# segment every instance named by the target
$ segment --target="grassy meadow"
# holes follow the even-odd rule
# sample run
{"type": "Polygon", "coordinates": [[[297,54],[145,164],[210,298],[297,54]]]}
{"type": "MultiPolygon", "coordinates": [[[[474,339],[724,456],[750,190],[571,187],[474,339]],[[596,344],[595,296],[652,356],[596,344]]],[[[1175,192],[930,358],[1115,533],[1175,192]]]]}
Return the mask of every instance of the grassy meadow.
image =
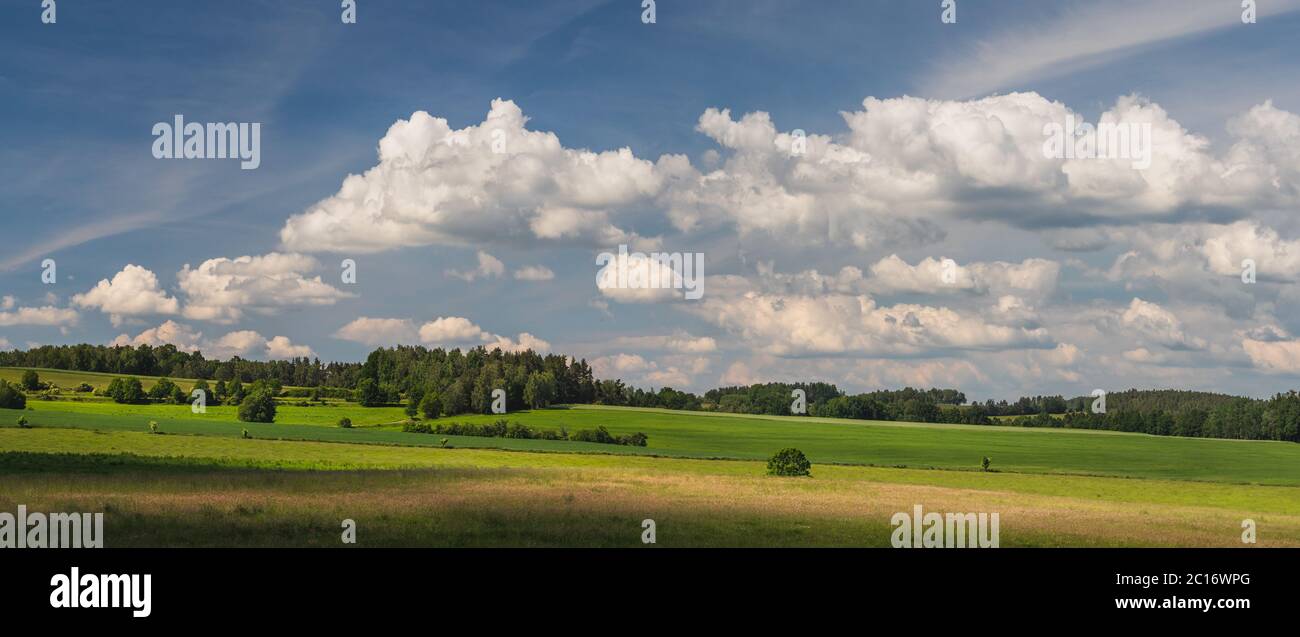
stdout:
{"type": "MultiPolygon", "coordinates": [[[[1300,546],[1300,444],[1179,438],[1108,432],[758,416],[585,406],[514,412],[504,417],[538,428],[578,430],[606,426],[613,434],[646,433],[647,448],[589,443],[402,433],[400,407],[365,408],[343,401],[303,407],[284,400],[273,424],[239,423],[234,407],[210,407],[207,414],[192,414],[188,405],[119,405],[103,399],[66,394],[52,401],[30,397],[26,411],[0,410],[0,509],[105,511],[108,546],[339,546],[340,519],[357,519],[360,545],[445,546],[640,546],[641,519],[656,519],[660,546],[888,546],[891,514],[922,504],[927,511],[1000,512],[1002,546],[1240,546],[1241,520],[1251,518],[1259,525],[1259,546],[1300,546]],[[810,479],[766,476],[763,460],[782,447],[801,448],[814,464],[810,479]],[[992,458],[992,472],[978,471],[983,456],[992,458]],[[356,428],[335,427],[340,417],[352,418],[356,428]],[[13,426],[21,412],[34,427],[13,426]],[[147,433],[150,420],[157,421],[162,435],[147,433]]],[[[65,387],[88,381],[78,372],[64,380],[42,371],[42,380],[65,387]]],[[[443,422],[487,422],[502,416],[477,415],[442,418],[443,422]]],[[[0,378],[17,378],[22,370],[0,369],[0,378]]]]}

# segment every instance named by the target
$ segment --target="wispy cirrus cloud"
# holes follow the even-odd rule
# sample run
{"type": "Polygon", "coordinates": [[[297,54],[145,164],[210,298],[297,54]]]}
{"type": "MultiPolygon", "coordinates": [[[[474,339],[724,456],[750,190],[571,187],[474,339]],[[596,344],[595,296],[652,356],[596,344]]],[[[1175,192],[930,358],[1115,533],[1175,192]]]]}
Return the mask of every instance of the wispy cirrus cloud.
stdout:
{"type": "MultiPolygon", "coordinates": [[[[918,82],[922,95],[947,98],[971,97],[1025,86],[1032,82],[1080,71],[1136,54],[1149,47],[1242,24],[1240,3],[1211,0],[1159,0],[1137,3],[1126,0],[1104,0],[1100,2],[1063,2],[1050,18],[1010,26],[995,36],[980,41],[958,56],[938,61],[933,71],[918,82]]],[[[1276,0],[1259,4],[1260,13],[1268,15],[1280,15],[1300,10],[1300,0],[1276,0]]]]}

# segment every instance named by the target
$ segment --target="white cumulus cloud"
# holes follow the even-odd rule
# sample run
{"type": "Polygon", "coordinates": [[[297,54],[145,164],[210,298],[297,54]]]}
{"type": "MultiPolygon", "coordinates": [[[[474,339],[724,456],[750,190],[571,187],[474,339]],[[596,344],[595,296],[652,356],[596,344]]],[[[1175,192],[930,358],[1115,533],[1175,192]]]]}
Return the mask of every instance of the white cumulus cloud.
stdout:
{"type": "Polygon", "coordinates": [[[113,325],[120,325],[125,318],[134,316],[179,313],[179,303],[175,298],[169,297],[161,287],[155,274],[146,268],[129,263],[111,279],[100,280],[91,290],[72,296],[72,303],[80,307],[97,309],[109,315],[113,325]]]}
{"type": "Polygon", "coordinates": [[[243,317],[245,311],[268,313],[280,308],[303,306],[327,306],[351,295],[324,282],[320,276],[309,277],[306,273],[319,269],[320,265],[313,257],[297,254],[270,253],[262,256],[243,256],[233,259],[223,257],[206,260],[194,269],[187,263],[178,274],[179,285],[186,297],[184,312],[186,318],[224,323],[231,323],[243,317]]]}

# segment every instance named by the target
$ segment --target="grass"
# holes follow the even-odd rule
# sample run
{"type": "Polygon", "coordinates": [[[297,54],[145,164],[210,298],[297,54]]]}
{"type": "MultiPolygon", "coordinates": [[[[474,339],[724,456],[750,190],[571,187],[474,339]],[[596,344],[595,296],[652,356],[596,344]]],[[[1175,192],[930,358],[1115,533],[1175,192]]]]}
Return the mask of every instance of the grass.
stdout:
{"type": "Polygon", "coordinates": [[[889,516],[918,504],[935,511],[998,511],[1002,546],[1239,546],[1240,520],[1251,517],[1260,525],[1260,546],[1300,546],[1300,489],[1117,478],[964,472],[815,465],[813,478],[776,478],[764,475],[763,463],[596,455],[519,453],[497,450],[441,449],[114,433],[59,429],[0,430],[0,472],[6,487],[0,494],[0,510],[12,510],[21,502],[33,510],[105,511],[108,546],[339,546],[340,520],[356,519],[361,545],[442,546],[640,546],[641,519],[656,520],[659,546],[888,546],[889,516]]]}
{"type": "MultiPolygon", "coordinates": [[[[65,391],[74,388],[83,383],[88,384],[98,389],[106,388],[114,378],[124,378],[133,377],[140,380],[145,390],[151,388],[160,377],[75,371],[39,368],[29,368],[37,371],[41,381],[45,383],[53,383],[65,391]]],[[[0,379],[15,383],[19,382],[23,374],[28,368],[0,367],[0,379]]],[[[188,392],[192,387],[195,380],[173,378],[171,380],[188,392]]],[[[214,384],[214,380],[209,383],[214,384]]]]}
{"type": "MultiPolygon", "coordinates": [[[[988,426],[927,424],[626,409],[593,406],[513,412],[504,417],[539,428],[577,430],[606,426],[613,434],[646,433],[650,441],[646,448],[574,442],[465,437],[404,433],[396,423],[406,417],[398,407],[364,408],[351,403],[315,407],[279,406],[276,424],[240,423],[234,407],[212,407],[203,415],[192,414],[188,405],[117,405],[111,402],[29,401],[27,416],[36,427],[72,427],[111,431],[144,431],[149,420],[156,420],[165,433],[235,437],[247,428],[254,437],[436,447],[444,437],[456,447],[484,447],[522,450],[647,455],[763,460],[780,448],[798,447],[817,465],[826,463],[974,470],[985,455],[992,459],[994,469],[1014,472],[1091,475],[1300,486],[1300,446],[1293,443],[1168,437],[1126,433],[988,426]],[[345,415],[357,426],[350,430],[333,427],[345,415]]],[[[471,415],[445,418],[441,421],[488,422],[503,416],[471,415]]]]}
{"type": "MultiPolygon", "coordinates": [[[[0,367],[0,379],[19,383],[24,372],[30,369],[38,373],[41,382],[54,384],[66,391],[76,387],[83,383],[93,386],[96,390],[106,388],[114,378],[135,378],[140,380],[143,387],[146,391],[154,386],[161,377],[157,376],[78,371],[43,368],[0,367]]],[[[191,391],[197,379],[167,377],[172,381],[186,391],[191,391]]],[[[216,386],[216,380],[208,380],[209,386],[216,386]]],[[[300,389],[302,388],[285,386],[285,389],[300,389]]]]}
{"type": "MultiPolygon", "coordinates": [[[[657,520],[659,546],[888,546],[891,515],[920,503],[929,511],[1000,513],[1002,546],[1239,546],[1242,519],[1257,521],[1261,546],[1300,546],[1300,444],[1179,438],[1099,431],[863,421],[586,406],[514,412],[503,417],[542,429],[607,427],[613,434],[646,433],[648,447],[404,433],[400,407],[365,408],[336,400],[312,407],[281,401],[275,424],[240,423],[236,407],[210,406],[206,414],[192,414],[189,405],[118,405],[106,399],[65,394],[57,400],[29,399],[27,411],[0,410],[0,512],[24,503],[35,510],[105,511],[108,546],[339,546],[340,520],[356,519],[362,546],[640,546],[641,519],[657,520]],[[764,459],[783,447],[798,447],[814,462],[812,478],[766,477],[764,459]],[[983,456],[992,457],[994,472],[978,471],[983,456]],[[13,426],[20,414],[31,420],[32,430],[13,426]],[[157,421],[162,435],[147,434],[149,421],[157,421]],[[334,426],[344,416],[355,424],[350,430],[334,426]]],[[[83,382],[103,387],[115,376],[42,370],[42,379],[67,388],[83,382]]],[[[438,420],[483,423],[504,416],[466,415],[438,420]]],[[[0,378],[17,379],[22,370],[0,369],[0,378]]]]}
{"type": "MultiPolygon", "coordinates": [[[[190,404],[117,404],[110,399],[78,400],[53,400],[47,401],[29,397],[27,405],[38,414],[59,413],[90,417],[100,417],[112,420],[134,421],[153,419],[178,423],[205,421],[210,422],[238,423],[238,406],[207,406],[205,414],[193,414],[190,404]]],[[[301,399],[280,399],[277,405],[277,422],[285,424],[312,425],[334,427],[340,418],[347,417],[351,419],[355,427],[371,427],[383,424],[399,423],[408,418],[401,407],[363,408],[356,403],[334,402],[308,407],[294,405],[301,399]]],[[[110,422],[101,419],[94,422],[110,422]]]]}

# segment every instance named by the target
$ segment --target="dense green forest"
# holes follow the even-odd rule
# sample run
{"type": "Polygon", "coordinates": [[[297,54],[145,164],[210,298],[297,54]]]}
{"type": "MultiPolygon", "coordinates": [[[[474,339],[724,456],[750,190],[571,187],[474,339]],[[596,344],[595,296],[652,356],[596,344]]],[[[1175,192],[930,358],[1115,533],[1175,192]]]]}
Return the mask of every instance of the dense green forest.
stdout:
{"type": "MultiPolygon", "coordinates": [[[[214,360],[169,345],[125,347],[82,344],[0,352],[0,366],[45,368],[129,375],[195,378],[216,383],[211,400],[239,405],[246,395],[264,389],[275,395],[316,399],[347,398],[368,406],[406,404],[409,415],[433,418],[443,415],[490,412],[495,388],[504,390],[507,410],[576,403],[776,415],[791,415],[795,389],[804,391],[807,415],[857,419],[1098,429],[1180,436],[1300,441],[1300,397],[1294,390],[1263,400],[1214,393],[1174,390],[1130,390],[1108,393],[1106,413],[1091,413],[1092,397],[1035,396],[1009,401],[970,402],[958,389],[904,389],[848,394],[829,382],[773,383],[715,388],[700,395],[671,388],[647,389],[629,387],[621,379],[596,379],[588,362],[560,355],[473,348],[465,351],[406,346],[375,349],[363,363],[342,363],[303,358],[282,361],[214,360]]],[[[118,401],[186,399],[168,385],[157,386],[147,396],[131,389],[130,383],[116,383],[111,394],[118,401]]]]}
{"type": "Polygon", "coordinates": [[[1278,394],[1267,400],[1236,397],[1207,394],[1162,390],[1149,392],[1128,390],[1130,400],[1118,407],[1108,406],[1106,413],[1093,413],[1089,411],[1072,411],[1059,418],[1044,414],[1018,417],[1006,423],[1019,426],[1097,429],[1165,435],[1241,439],[1300,441],[1300,394],[1294,391],[1278,394]],[[1187,405],[1162,401],[1160,396],[1170,394],[1192,394],[1187,405]],[[1150,402],[1145,401],[1145,394],[1152,394],[1150,402]]]}

